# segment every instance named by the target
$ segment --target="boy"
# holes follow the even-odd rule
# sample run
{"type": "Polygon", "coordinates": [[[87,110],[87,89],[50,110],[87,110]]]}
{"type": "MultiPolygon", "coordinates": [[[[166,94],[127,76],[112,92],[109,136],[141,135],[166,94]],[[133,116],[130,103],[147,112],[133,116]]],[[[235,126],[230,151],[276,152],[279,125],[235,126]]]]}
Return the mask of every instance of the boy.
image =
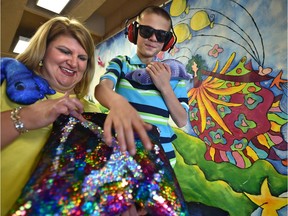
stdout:
{"type": "Polygon", "coordinates": [[[118,142],[122,150],[129,150],[132,155],[135,153],[133,130],[138,133],[145,147],[150,150],[152,147],[145,130],[149,130],[147,123],[156,125],[160,131],[160,141],[169,160],[173,167],[176,161],[172,142],[176,137],[168,122],[170,116],[178,127],[182,127],[186,125],[187,120],[188,100],[185,84],[183,80],[170,80],[171,76],[171,71],[169,66],[156,60],[156,55],[161,51],[165,51],[172,48],[176,41],[172,28],[172,21],[169,14],[161,7],[151,6],[144,9],[137,17],[137,21],[131,24],[128,28],[128,39],[137,45],[137,52],[132,58],[125,56],[118,56],[110,61],[105,74],[100,78],[100,82],[95,89],[95,97],[103,106],[107,107],[110,111],[104,125],[104,135],[108,144],[111,142],[111,129],[114,128],[117,134],[118,142]],[[140,68],[145,68],[154,83],[150,85],[143,85],[128,79],[126,75],[130,72],[140,68]]]}

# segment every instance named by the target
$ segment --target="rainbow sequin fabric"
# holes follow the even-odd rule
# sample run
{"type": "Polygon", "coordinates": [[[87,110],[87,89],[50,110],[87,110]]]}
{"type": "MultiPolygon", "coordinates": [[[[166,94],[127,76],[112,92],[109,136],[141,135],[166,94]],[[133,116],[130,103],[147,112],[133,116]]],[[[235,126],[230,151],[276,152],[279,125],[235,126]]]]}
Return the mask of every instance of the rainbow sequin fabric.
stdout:
{"type": "Polygon", "coordinates": [[[134,204],[138,208],[143,208],[147,211],[147,215],[171,216],[188,215],[183,197],[173,171],[158,140],[158,133],[156,127],[148,134],[154,144],[154,149],[150,151],[144,149],[139,138],[134,139],[137,149],[136,155],[132,157],[128,152],[121,152],[115,139],[111,147],[107,146],[104,141],[102,128],[105,116],[97,113],[83,113],[88,122],[82,123],[72,117],[61,117],[54,123],[52,132],[46,144],[37,167],[16,203],[11,211],[11,215],[74,215],[113,216],[121,214],[134,204]]]}

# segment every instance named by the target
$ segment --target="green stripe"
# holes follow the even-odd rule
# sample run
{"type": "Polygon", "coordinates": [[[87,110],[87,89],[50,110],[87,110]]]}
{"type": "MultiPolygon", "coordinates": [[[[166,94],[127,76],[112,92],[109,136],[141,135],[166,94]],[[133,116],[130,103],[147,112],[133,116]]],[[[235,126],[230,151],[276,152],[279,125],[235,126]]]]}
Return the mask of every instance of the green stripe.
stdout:
{"type": "Polygon", "coordinates": [[[139,112],[140,115],[143,120],[153,124],[166,125],[169,119],[169,118],[164,117],[157,115],[151,114],[149,113],[139,112]]]}

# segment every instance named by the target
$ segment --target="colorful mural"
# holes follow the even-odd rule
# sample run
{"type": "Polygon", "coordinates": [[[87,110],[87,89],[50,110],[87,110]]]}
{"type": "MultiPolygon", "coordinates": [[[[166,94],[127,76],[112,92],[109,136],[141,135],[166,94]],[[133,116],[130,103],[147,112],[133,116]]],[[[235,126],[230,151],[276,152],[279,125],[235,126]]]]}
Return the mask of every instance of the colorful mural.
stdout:
{"type": "MultiPolygon", "coordinates": [[[[287,0],[261,0],[257,1],[235,0],[172,0],[164,6],[172,17],[174,31],[177,37],[177,43],[171,52],[161,52],[158,56],[159,60],[176,59],[184,64],[192,78],[187,81],[187,88],[190,109],[186,127],[174,129],[178,137],[173,144],[177,153],[177,162],[174,168],[185,198],[191,210],[191,215],[245,215],[262,216],[287,215],[288,210],[287,177],[287,142],[288,138],[287,91],[287,0]]],[[[96,47],[97,63],[97,74],[93,82],[97,84],[100,76],[105,70],[105,66],[110,59],[119,54],[131,55],[135,53],[135,47],[125,37],[123,31],[96,47]]]]}

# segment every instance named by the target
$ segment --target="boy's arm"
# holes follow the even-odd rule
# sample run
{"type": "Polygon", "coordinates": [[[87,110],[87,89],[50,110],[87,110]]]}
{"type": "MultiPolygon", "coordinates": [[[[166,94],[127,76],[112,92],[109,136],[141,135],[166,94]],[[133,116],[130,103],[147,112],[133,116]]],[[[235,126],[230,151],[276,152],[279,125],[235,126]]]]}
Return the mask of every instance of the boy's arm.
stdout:
{"type": "Polygon", "coordinates": [[[152,79],[154,84],[161,93],[162,96],[167,106],[172,119],[178,127],[182,127],[186,125],[187,121],[187,113],[186,111],[181,104],[175,94],[170,84],[171,70],[169,66],[160,62],[153,62],[148,65],[147,70],[152,79]]]}
{"type": "Polygon", "coordinates": [[[128,150],[133,156],[136,152],[136,148],[134,140],[134,130],[138,134],[145,148],[149,150],[153,147],[146,131],[152,129],[152,125],[146,124],[141,118],[138,113],[129,103],[125,98],[114,91],[113,88],[114,85],[112,81],[108,79],[103,79],[95,88],[95,98],[104,106],[110,110],[105,121],[104,126],[104,135],[106,144],[110,145],[112,142],[112,128],[114,128],[119,145],[122,151],[128,150]]]}
{"type": "Polygon", "coordinates": [[[173,89],[169,86],[161,91],[162,96],[167,106],[172,119],[178,127],[183,127],[186,125],[187,121],[187,113],[185,109],[183,107],[174,93],[173,89]]]}

